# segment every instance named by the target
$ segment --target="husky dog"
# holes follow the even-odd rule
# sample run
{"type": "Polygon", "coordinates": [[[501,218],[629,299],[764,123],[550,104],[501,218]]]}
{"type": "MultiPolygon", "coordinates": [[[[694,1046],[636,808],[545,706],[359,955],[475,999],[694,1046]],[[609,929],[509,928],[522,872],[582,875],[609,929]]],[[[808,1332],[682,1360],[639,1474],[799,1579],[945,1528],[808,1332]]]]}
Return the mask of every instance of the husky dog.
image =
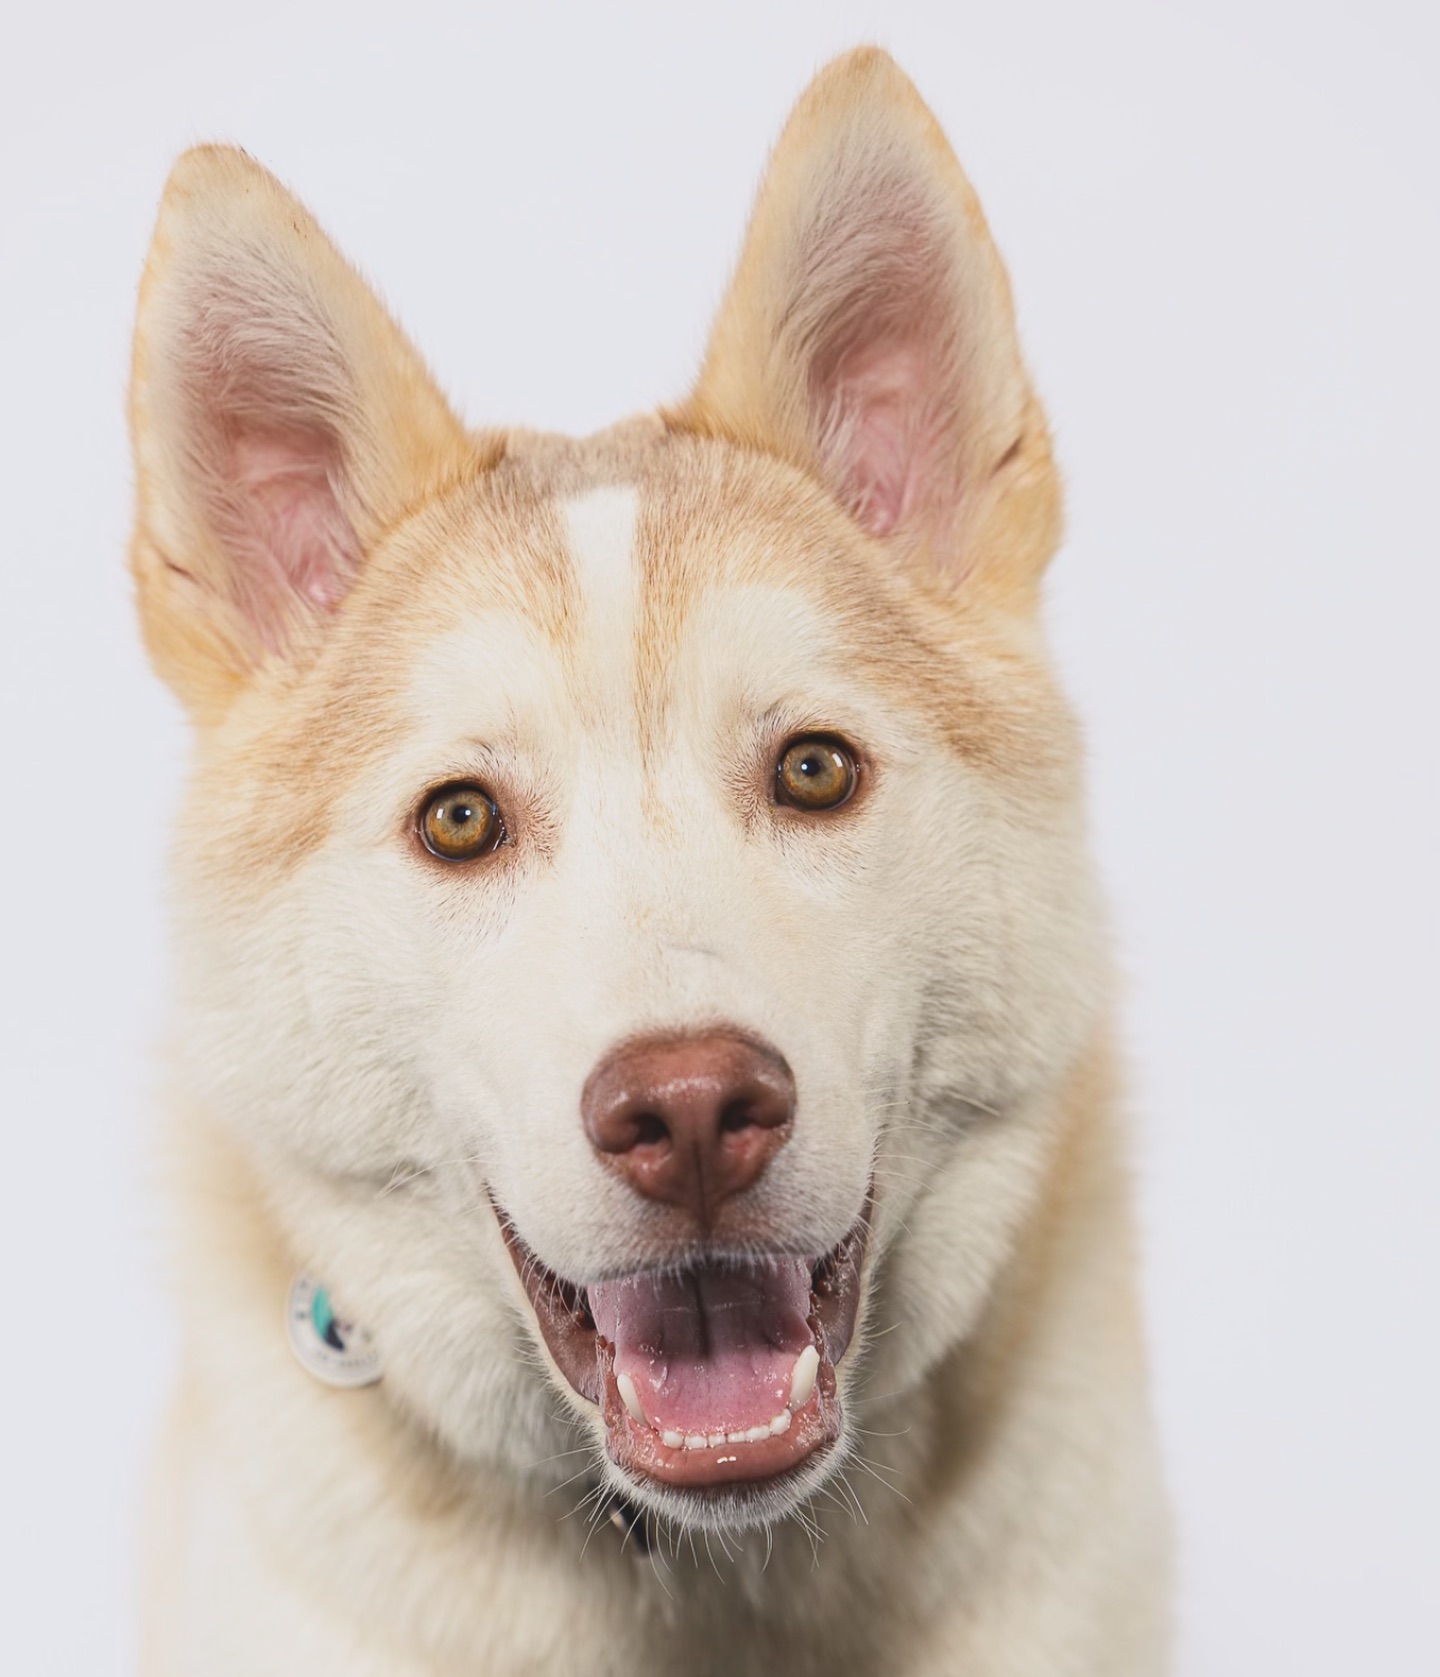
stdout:
{"type": "Polygon", "coordinates": [[[132,559],[148,650],[196,724],[195,773],[175,838],[178,1008],[170,1058],[184,1370],[156,1475],[145,1672],[157,1677],[509,1677],[509,1673],[1152,1677],[1164,1667],[1167,1544],[1138,1315],[1102,916],[1087,854],[1077,731],[1048,666],[1036,610],[1061,511],[1046,424],[1019,352],[1006,278],[974,196],[928,108],[884,53],[862,49],[829,66],[804,95],[777,147],[696,384],[681,404],[584,440],[462,426],[396,325],[299,204],[241,151],[206,146],[181,158],[166,190],[140,296],[131,404],[139,504],[132,559]]]}

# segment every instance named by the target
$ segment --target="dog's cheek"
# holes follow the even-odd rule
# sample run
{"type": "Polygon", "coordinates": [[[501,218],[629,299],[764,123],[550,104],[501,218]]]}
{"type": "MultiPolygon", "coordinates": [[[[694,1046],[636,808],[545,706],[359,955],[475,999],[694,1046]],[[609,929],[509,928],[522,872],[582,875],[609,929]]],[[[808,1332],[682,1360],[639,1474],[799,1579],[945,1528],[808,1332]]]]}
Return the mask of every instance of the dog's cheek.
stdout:
{"type": "Polygon", "coordinates": [[[577,1459],[558,1455],[576,1443],[564,1421],[564,1389],[552,1388],[538,1372],[541,1355],[521,1325],[528,1312],[519,1299],[516,1278],[493,1219],[456,1189],[446,1194],[368,1196],[361,1202],[306,1172],[295,1177],[284,1205],[289,1231],[327,1275],[340,1278],[349,1310],[370,1329],[383,1352],[389,1400],[417,1417],[460,1460],[507,1463],[516,1473],[554,1481],[571,1476],[577,1459]]]}
{"type": "Polygon", "coordinates": [[[1068,782],[1003,778],[955,765],[924,787],[907,788],[904,801],[911,830],[897,842],[909,863],[903,871],[904,895],[897,909],[918,987],[916,1097],[926,1102],[971,1095],[992,1109],[1007,1109],[1054,1083],[1087,1040],[1108,995],[1103,911],[1086,851],[1083,813],[1068,782]]]}
{"type": "Polygon", "coordinates": [[[887,1384],[910,1385],[972,1330],[1043,1173],[1061,1086],[1092,1034],[1109,992],[1102,917],[1084,854],[1080,815],[1064,786],[1037,790],[982,777],[958,766],[900,789],[886,846],[909,861],[886,886],[886,939],[870,956],[877,970],[906,973],[905,983],[891,987],[892,1008],[870,1063],[874,1086],[893,1089],[893,1112],[878,1114],[876,1250],[885,1255],[871,1317],[887,1384]]]}
{"type": "Polygon", "coordinates": [[[1043,1099],[1007,1115],[1005,1122],[957,1139],[923,1191],[905,1212],[904,1229],[890,1245],[872,1308],[872,1324],[881,1331],[894,1322],[902,1327],[882,1340],[886,1389],[905,1390],[919,1382],[946,1353],[973,1333],[1039,1186],[1054,1109],[1043,1099]]]}
{"type": "MultiPolygon", "coordinates": [[[[409,868],[381,852],[335,847],[323,851],[266,899],[195,893],[188,923],[198,928],[184,950],[185,1024],[180,1032],[190,1087],[247,1143],[290,1247],[328,1279],[383,1347],[390,1393],[466,1460],[504,1459],[524,1473],[567,1443],[557,1428],[554,1398],[532,1368],[512,1295],[514,1278],[483,1195],[456,1161],[484,1140],[471,1129],[449,1130],[431,1085],[437,1026],[460,1011],[479,979],[458,958],[462,943],[481,966],[485,940],[473,934],[480,915],[469,916],[469,936],[449,938],[409,868]],[[409,1183],[400,1164],[407,1159],[444,1166],[409,1183]]],[[[467,1073],[468,1113],[489,1107],[478,1062],[467,1073]]]]}
{"type": "Polygon", "coordinates": [[[397,1161],[426,1154],[433,1139],[421,1067],[424,1020],[436,1001],[424,934],[389,857],[330,846],[264,894],[192,888],[185,923],[193,928],[180,953],[184,1016],[179,1045],[189,1080],[219,1116],[260,1145],[299,1155],[319,1173],[342,1175],[382,1174],[397,1161]]]}

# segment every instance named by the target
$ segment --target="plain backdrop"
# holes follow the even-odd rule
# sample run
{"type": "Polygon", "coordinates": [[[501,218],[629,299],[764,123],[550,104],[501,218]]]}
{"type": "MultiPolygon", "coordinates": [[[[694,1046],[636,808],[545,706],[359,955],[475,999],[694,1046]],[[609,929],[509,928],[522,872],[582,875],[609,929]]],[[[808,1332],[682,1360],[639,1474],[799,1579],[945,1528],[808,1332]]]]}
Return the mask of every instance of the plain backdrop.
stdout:
{"type": "Polygon", "coordinates": [[[939,114],[981,194],[1014,278],[1023,336],[1070,485],[1070,537],[1051,576],[1052,637],[1090,738],[1095,833],[1123,959],[1156,1386],[1182,1543],[1182,1677],[1431,1677],[1440,1667],[1436,1606],[1440,1385],[1435,1312],[1440,805],[1436,774],[1440,331],[1440,53],[1433,5],[1368,3],[1010,4],[443,5],[134,3],[9,10],[0,51],[0,650],[3,786],[0,1504],[0,1670],[22,1677],[107,1677],[133,1668],[135,1539],[144,1469],[174,1363],[150,1150],[154,1043],[166,996],[163,858],[187,748],[183,723],[140,654],[123,563],[131,486],[122,408],[134,291],[163,177],[176,151],[199,138],[238,139],[292,185],[388,298],[468,418],[583,431],[681,392],[692,374],[768,147],[803,82],[832,52],[866,38],[889,45],[939,114]]]}

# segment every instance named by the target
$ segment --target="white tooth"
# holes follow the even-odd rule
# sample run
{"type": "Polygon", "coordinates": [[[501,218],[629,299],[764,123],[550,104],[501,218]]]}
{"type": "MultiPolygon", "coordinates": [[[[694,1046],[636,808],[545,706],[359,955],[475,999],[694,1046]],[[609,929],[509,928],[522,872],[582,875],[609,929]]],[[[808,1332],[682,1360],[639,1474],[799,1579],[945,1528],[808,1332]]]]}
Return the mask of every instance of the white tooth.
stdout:
{"type": "Polygon", "coordinates": [[[677,1431],[665,1430],[662,1434],[662,1443],[668,1448],[675,1449],[683,1447],[686,1441],[684,1436],[677,1431]]]}
{"type": "Polygon", "coordinates": [[[707,1448],[708,1440],[705,1435],[687,1435],[684,1440],[684,1447],[688,1450],[695,1450],[707,1448]]]}
{"type": "Polygon", "coordinates": [[[768,1425],[759,1425],[748,1430],[745,1435],[745,1442],[750,1443],[756,1443],[763,1442],[772,1435],[768,1425]]]}
{"type": "Polygon", "coordinates": [[[806,1347],[798,1356],[792,1372],[789,1407],[793,1411],[800,1409],[808,1401],[814,1390],[819,1363],[819,1352],[813,1344],[806,1347]]]}
{"type": "Polygon", "coordinates": [[[788,1430],[791,1422],[791,1415],[789,1409],[782,1411],[773,1418],[769,1425],[768,1432],[773,1435],[778,1436],[788,1430]]]}
{"type": "Polygon", "coordinates": [[[710,1447],[715,1447],[723,1445],[728,1441],[725,1432],[720,1432],[715,1434],[710,1435],[708,1441],[710,1447]]]}
{"type": "Polygon", "coordinates": [[[727,1442],[731,1444],[740,1444],[748,1441],[748,1432],[744,1429],[727,1434],[727,1442]]]}
{"type": "Polygon", "coordinates": [[[647,1419],[640,1402],[633,1378],[627,1372],[622,1372],[617,1375],[617,1387],[625,1407],[633,1418],[641,1424],[647,1424],[647,1419]]]}

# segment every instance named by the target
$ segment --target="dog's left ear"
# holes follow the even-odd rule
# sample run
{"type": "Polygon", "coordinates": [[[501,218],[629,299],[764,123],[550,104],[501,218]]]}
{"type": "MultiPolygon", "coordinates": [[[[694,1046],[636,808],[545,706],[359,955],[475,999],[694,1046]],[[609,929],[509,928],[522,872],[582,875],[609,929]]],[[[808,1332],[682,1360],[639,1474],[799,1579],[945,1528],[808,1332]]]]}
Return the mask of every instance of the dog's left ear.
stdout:
{"type": "Polygon", "coordinates": [[[689,401],[670,415],[673,424],[772,453],[818,476],[864,530],[947,586],[965,580],[1023,609],[1032,603],[1036,583],[1059,538],[1059,489],[1044,419],[1019,354],[1008,281],[976,199],[934,117],[894,62],[878,49],[858,49],[829,65],[802,96],[775,150],[734,279],[716,321],[699,381],[689,401]]]}

